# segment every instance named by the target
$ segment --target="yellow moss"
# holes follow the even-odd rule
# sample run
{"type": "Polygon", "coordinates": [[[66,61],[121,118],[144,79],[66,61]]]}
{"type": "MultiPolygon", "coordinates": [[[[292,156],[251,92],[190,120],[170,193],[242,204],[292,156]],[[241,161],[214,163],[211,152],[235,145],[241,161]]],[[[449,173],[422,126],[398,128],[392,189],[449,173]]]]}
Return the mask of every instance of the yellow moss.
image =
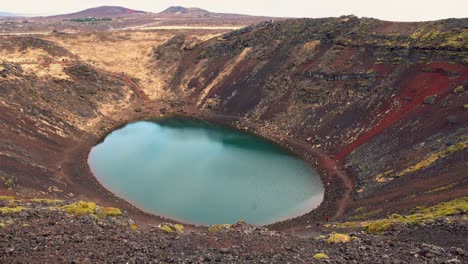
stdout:
{"type": "Polygon", "coordinates": [[[63,200],[55,199],[48,199],[36,198],[32,198],[34,199],[30,199],[29,201],[37,203],[41,203],[52,204],[59,203],[63,202],[63,200]]]}
{"type": "Polygon", "coordinates": [[[445,42],[440,45],[443,47],[449,46],[459,48],[464,48],[468,47],[468,31],[467,29],[463,29],[460,33],[456,32],[448,32],[443,35],[445,42]]]}
{"type": "Polygon", "coordinates": [[[8,177],[9,176],[2,175],[4,176],[0,176],[0,180],[3,181],[4,185],[9,189],[11,189],[12,188],[14,184],[14,180],[13,179],[8,177]]]}
{"type": "Polygon", "coordinates": [[[0,221],[0,228],[2,228],[6,227],[6,224],[5,223],[1,223],[0,221]]]}
{"type": "Polygon", "coordinates": [[[433,153],[431,153],[422,160],[402,171],[397,174],[399,177],[405,174],[415,172],[419,170],[427,167],[431,165],[438,160],[456,152],[466,149],[468,146],[468,141],[463,141],[451,146],[450,146],[443,150],[439,152],[433,153]]]}
{"type": "Polygon", "coordinates": [[[77,216],[81,215],[94,214],[97,207],[97,206],[94,202],[90,202],[80,201],[79,202],[68,205],[62,206],[61,208],[65,210],[67,213],[72,214],[77,216]]]}
{"type": "Polygon", "coordinates": [[[439,159],[439,157],[437,154],[433,153],[432,153],[429,155],[424,159],[412,166],[406,169],[399,173],[398,172],[398,176],[401,176],[405,174],[414,172],[426,167],[427,167],[439,159]]]}
{"type": "Polygon", "coordinates": [[[169,226],[165,225],[162,226],[160,226],[159,229],[164,231],[166,232],[173,233],[176,231],[169,226]]]}
{"type": "Polygon", "coordinates": [[[24,210],[27,208],[20,206],[16,206],[18,207],[0,207],[0,213],[5,214],[19,212],[24,210]]]}
{"type": "Polygon", "coordinates": [[[378,210],[373,210],[368,212],[356,215],[353,216],[348,219],[354,220],[363,219],[364,219],[368,218],[381,212],[383,210],[381,209],[376,209],[378,210]]]}
{"type": "Polygon", "coordinates": [[[330,236],[326,241],[330,243],[345,243],[350,241],[351,239],[348,235],[339,233],[334,233],[330,235],[330,236]]]}
{"type": "MultiPolygon", "coordinates": [[[[100,219],[111,216],[119,216],[123,214],[120,209],[112,207],[102,207],[98,206],[93,202],[80,201],[75,203],[59,207],[64,210],[68,213],[76,216],[87,215],[93,215],[96,219],[100,219]]],[[[51,210],[55,209],[54,207],[50,207],[51,210]]]]}
{"type": "Polygon", "coordinates": [[[389,174],[393,173],[393,170],[388,170],[390,171],[387,171],[383,173],[379,174],[376,176],[375,177],[375,181],[381,183],[386,182],[390,180],[392,180],[386,176],[390,175],[389,174]]]}
{"type": "Polygon", "coordinates": [[[366,209],[366,207],[359,207],[355,209],[354,208],[354,212],[357,212],[355,213],[360,212],[366,209]]]}
{"type": "Polygon", "coordinates": [[[312,257],[316,260],[328,259],[329,258],[328,255],[327,255],[324,253],[318,253],[316,254],[312,257]]]}
{"type": "Polygon", "coordinates": [[[132,230],[138,230],[138,226],[135,224],[131,224],[130,227],[132,230]]]}
{"type": "Polygon", "coordinates": [[[468,197],[462,197],[457,199],[446,202],[441,203],[433,206],[425,207],[417,207],[417,213],[422,214],[422,218],[427,219],[433,219],[446,216],[464,213],[468,212],[468,197]]]}
{"type": "Polygon", "coordinates": [[[15,197],[11,196],[0,196],[0,201],[11,201],[15,200],[15,197]]]}
{"type": "Polygon", "coordinates": [[[184,226],[181,224],[176,224],[173,226],[178,233],[184,233],[184,226]]]}
{"type": "Polygon", "coordinates": [[[422,30],[423,29],[419,29],[410,35],[409,36],[411,39],[416,40],[421,36],[422,30]]]}
{"type": "Polygon", "coordinates": [[[62,192],[64,191],[55,186],[51,186],[48,188],[48,192],[62,192]]]}
{"type": "Polygon", "coordinates": [[[441,187],[430,189],[424,192],[425,193],[427,194],[441,191],[453,188],[456,184],[454,183],[450,184],[449,184],[441,187]]]}
{"type": "Polygon", "coordinates": [[[120,209],[112,207],[98,207],[98,215],[100,218],[104,218],[110,216],[118,216],[122,215],[122,213],[120,209]]]}
{"type": "Polygon", "coordinates": [[[386,219],[378,219],[378,220],[347,222],[336,225],[341,228],[355,228],[364,227],[365,231],[371,233],[378,233],[390,229],[395,223],[404,223],[412,225],[419,225],[428,221],[432,221],[436,219],[453,215],[464,214],[468,212],[468,197],[463,197],[438,204],[433,206],[425,207],[417,207],[412,210],[410,214],[406,215],[392,214],[386,219]]]}
{"type": "Polygon", "coordinates": [[[210,226],[209,231],[211,232],[215,232],[219,231],[223,229],[228,229],[232,226],[229,224],[216,224],[218,225],[214,225],[210,226]]]}
{"type": "Polygon", "coordinates": [[[457,87],[452,91],[455,93],[462,93],[464,90],[463,86],[461,85],[457,87]]]}
{"type": "Polygon", "coordinates": [[[393,227],[391,220],[382,220],[384,221],[379,221],[369,224],[365,226],[365,230],[367,233],[371,233],[375,234],[376,233],[380,233],[389,230],[393,227]]]}

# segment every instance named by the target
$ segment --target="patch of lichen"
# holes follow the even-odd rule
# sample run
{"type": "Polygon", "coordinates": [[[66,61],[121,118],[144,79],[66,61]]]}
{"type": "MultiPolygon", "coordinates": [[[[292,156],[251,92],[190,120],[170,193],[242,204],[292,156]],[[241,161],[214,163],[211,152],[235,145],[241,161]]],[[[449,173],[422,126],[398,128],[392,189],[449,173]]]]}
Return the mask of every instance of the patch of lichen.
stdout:
{"type": "Polygon", "coordinates": [[[415,164],[402,171],[395,175],[398,177],[402,176],[406,174],[415,172],[419,170],[427,167],[431,165],[438,160],[446,157],[456,152],[466,149],[468,146],[468,141],[463,141],[448,147],[438,152],[432,153],[431,153],[421,160],[415,164]]]}
{"type": "Polygon", "coordinates": [[[386,176],[393,174],[393,170],[390,170],[379,174],[374,178],[376,182],[381,183],[386,182],[390,180],[392,180],[386,176]]]}
{"type": "Polygon", "coordinates": [[[76,216],[87,215],[93,215],[97,217],[98,218],[103,218],[111,216],[118,216],[122,215],[122,213],[119,208],[107,207],[103,207],[97,206],[94,202],[90,202],[80,201],[75,203],[67,205],[60,207],[60,208],[64,210],[68,213],[76,216]]]}
{"type": "Polygon", "coordinates": [[[320,260],[327,259],[329,258],[327,254],[323,253],[318,253],[316,254],[312,257],[316,260],[320,260]]]}
{"type": "Polygon", "coordinates": [[[454,187],[457,184],[453,183],[451,184],[450,184],[439,187],[431,189],[428,190],[423,193],[427,194],[437,192],[450,189],[454,187]]]}
{"type": "Polygon", "coordinates": [[[421,46],[432,46],[441,48],[464,49],[468,48],[468,30],[464,29],[454,28],[453,30],[447,31],[431,30],[424,32],[420,29],[409,35],[408,38],[414,45],[421,46]]]}
{"type": "Polygon", "coordinates": [[[138,230],[138,226],[135,224],[130,224],[130,228],[133,230],[138,230]]]}
{"type": "Polygon", "coordinates": [[[384,220],[380,221],[377,221],[369,224],[365,226],[364,230],[368,233],[372,233],[372,234],[384,232],[390,230],[393,226],[393,222],[392,222],[389,220],[384,220]]]}
{"type": "Polygon", "coordinates": [[[161,224],[158,228],[163,231],[170,233],[176,233],[183,234],[184,232],[184,226],[180,224],[161,224]]]}
{"type": "Polygon", "coordinates": [[[26,208],[22,206],[17,206],[15,207],[0,207],[0,213],[2,214],[6,214],[19,212],[25,210],[26,208]]]}
{"type": "Polygon", "coordinates": [[[347,243],[347,242],[351,241],[351,237],[349,235],[338,233],[333,233],[325,240],[329,243],[347,243]]]}
{"type": "Polygon", "coordinates": [[[176,231],[174,230],[170,227],[166,225],[162,225],[164,226],[159,227],[159,229],[164,231],[166,232],[173,233],[176,231]]]}
{"type": "Polygon", "coordinates": [[[9,219],[4,222],[0,222],[0,228],[5,228],[6,226],[14,224],[14,220],[13,219],[9,219]]]}
{"type": "Polygon", "coordinates": [[[34,199],[29,199],[30,202],[37,203],[54,204],[60,203],[64,202],[64,200],[54,199],[38,198],[32,198],[34,199]]]}
{"type": "Polygon", "coordinates": [[[208,230],[211,232],[217,232],[221,230],[231,229],[229,228],[231,228],[231,224],[216,224],[218,225],[214,225],[210,226],[208,230]]]}
{"type": "Polygon", "coordinates": [[[184,226],[181,224],[175,224],[174,226],[175,230],[179,233],[184,233],[184,226]]]}
{"type": "Polygon", "coordinates": [[[94,214],[97,208],[97,206],[94,202],[90,202],[80,201],[75,203],[67,205],[60,207],[63,209],[68,213],[77,216],[92,214],[94,214]]]}
{"type": "Polygon", "coordinates": [[[461,85],[459,86],[457,86],[453,91],[453,93],[458,94],[463,92],[464,91],[464,87],[461,85]]]}
{"type": "Polygon", "coordinates": [[[460,197],[462,198],[455,199],[450,201],[427,207],[418,207],[413,210],[415,213],[412,215],[410,215],[410,218],[415,219],[427,219],[431,220],[442,217],[453,215],[460,214],[468,212],[468,197],[460,197]]]}
{"type": "Polygon", "coordinates": [[[14,188],[15,183],[13,178],[9,177],[5,175],[1,175],[3,176],[0,176],[0,181],[4,187],[5,186],[8,189],[10,189],[14,188]]]}
{"type": "Polygon", "coordinates": [[[122,215],[122,213],[120,209],[112,207],[98,207],[97,213],[98,217],[103,218],[111,216],[112,217],[118,216],[122,215]]]}
{"type": "Polygon", "coordinates": [[[15,199],[15,197],[11,196],[0,196],[0,201],[14,201],[15,199]]]}
{"type": "Polygon", "coordinates": [[[462,197],[460,198],[438,204],[433,206],[423,207],[417,207],[410,211],[410,213],[406,215],[393,214],[384,219],[372,220],[359,222],[359,221],[341,223],[337,225],[340,228],[364,228],[365,231],[369,233],[376,233],[383,232],[391,228],[395,224],[399,223],[413,225],[421,225],[426,222],[433,221],[436,219],[453,215],[464,214],[468,212],[468,197],[462,197]]]}
{"type": "Polygon", "coordinates": [[[378,209],[376,210],[368,211],[368,212],[356,215],[353,216],[348,219],[355,220],[366,219],[371,217],[381,212],[382,210],[383,209],[378,209]]]}

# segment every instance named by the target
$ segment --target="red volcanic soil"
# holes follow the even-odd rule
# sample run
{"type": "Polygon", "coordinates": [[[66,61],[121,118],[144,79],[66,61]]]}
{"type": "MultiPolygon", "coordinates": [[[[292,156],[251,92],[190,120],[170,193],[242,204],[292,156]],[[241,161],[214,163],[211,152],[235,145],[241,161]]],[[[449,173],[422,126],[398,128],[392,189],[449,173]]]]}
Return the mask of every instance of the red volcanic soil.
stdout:
{"type": "Polygon", "coordinates": [[[468,67],[463,65],[459,65],[447,63],[430,63],[432,64],[414,65],[413,67],[401,81],[399,92],[395,98],[391,98],[375,115],[383,115],[377,124],[368,131],[346,146],[334,156],[335,160],[340,160],[355,149],[381,133],[388,128],[396,124],[403,117],[412,112],[421,110],[431,106],[423,103],[426,97],[433,96],[437,96],[436,101],[441,100],[453,91],[454,87],[463,84],[468,74],[468,67]]]}

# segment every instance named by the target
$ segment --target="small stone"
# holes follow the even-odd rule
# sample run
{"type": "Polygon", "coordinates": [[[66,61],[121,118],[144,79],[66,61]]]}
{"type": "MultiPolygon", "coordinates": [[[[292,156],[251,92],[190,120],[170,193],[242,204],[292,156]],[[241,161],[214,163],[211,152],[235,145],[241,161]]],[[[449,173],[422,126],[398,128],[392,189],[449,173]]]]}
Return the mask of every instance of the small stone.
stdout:
{"type": "Polygon", "coordinates": [[[425,103],[423,104],[434,104],[436,100],[437,96],[433,95],[434,96],[429,96],[425,98],[423,102],[425,103]]]}
{"type": "Polygon", "coordinates": [[[228,248],[220,248],[219,251],[221,253],[226,254],[230,252],[230,249],[228,248]]]}
{"type": "Polygon", "coordinates": [[[458,123],[458,121],[457,117],[453,115],[448,115],[446,119],[448,124],[453,125],[458,123]]]}

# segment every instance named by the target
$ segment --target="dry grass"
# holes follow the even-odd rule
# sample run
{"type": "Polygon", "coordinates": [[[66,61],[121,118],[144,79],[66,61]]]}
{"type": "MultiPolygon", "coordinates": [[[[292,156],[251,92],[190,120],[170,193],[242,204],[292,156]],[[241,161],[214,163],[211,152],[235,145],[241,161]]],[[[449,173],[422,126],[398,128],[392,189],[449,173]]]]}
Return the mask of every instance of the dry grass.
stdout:
{"type": "MultiPolygon", "coordinates": [[[[77,55],[83,60],[96,67],[106,71],[118,74],[124,73],[141,81],[139,83],[146,94],[152,99],[158,99],[167,95],[163,88],[167,78],[155,69],[154,61],[152,55],[153,48],[163,43],[178,33],[177,31],[134,31],[130,32],[122,32],[87,34],[76,34],[72,37],[66,36],[55,36],[51,35],[46,37],[49,40],[57,43],[77,55]]],[[[202,35],[190,35],[187,37],[195,37],[201,40],[214,36],[210,34],[202,35]]]]}
{"type": "Polygon", "coordinates": [[[13,52],[5,50],[0,51],[0,58],[4,61],[19,64],[23,69],[25,74],[34,74],[42,78],[52,78],[66,80],[70,78],[64,71],[64,67],[60,62],[64,59],[71,60],[67,57],[61,57],[51,58],[49,54],[45,51],[40,49],[33,49],[29,48],[24,51],[17,50],[13,52]],[[43,64],[48,61],[50,60],[53,62],[49,65],[43,64]]]}

